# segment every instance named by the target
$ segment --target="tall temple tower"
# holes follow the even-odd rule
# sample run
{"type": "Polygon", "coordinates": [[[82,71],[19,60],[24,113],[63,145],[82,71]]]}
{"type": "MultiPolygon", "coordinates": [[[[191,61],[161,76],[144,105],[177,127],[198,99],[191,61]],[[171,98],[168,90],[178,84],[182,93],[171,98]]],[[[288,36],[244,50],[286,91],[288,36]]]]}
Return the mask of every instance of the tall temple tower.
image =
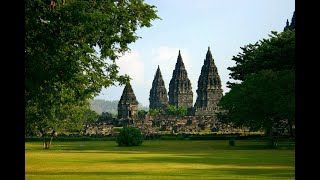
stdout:
{"type": "Polygon", "coordinates": [[[158,66],[152,85],[152,87],[150,91],[149,102],[150,102],[149,107],[151,109],[160,108],[165,109],[168,105],[168,101],[167,92],[164,81],[161,74],[160,67],[158,66]]]}
{"type": "Polygon", "coordinates": [[[118,119],[124,118],[137,119],[138,115],[138,102],[132,88],[130,83],[127,83],[125,87],[122,94],[121,98],[118,104],[118,119]]]}
{"type": "Polygon", "coordinates": [[[193,94],[190,80],[189,80],[181,55],[179,49],[179,52],[177,60],[174,71],[173,70],[173,75],[169,85],[169,93],[168,91],[169,99],[169,104],[178,107],[185,107],[190,108],[188,107],[193,107],[193,94]]]}
{"type": "Polygon", "coordinates": [[[218,110],[217,105],[218,101],[220,100],[223,95],[223,91],[221,87],[221,82],[219,74],[210,50],[209,46],[207,51],[205,60],[204,61],[198,81],[197,98],[194,106],[195,110],[195,115],[214,115],[214,112],[218,110]]]}

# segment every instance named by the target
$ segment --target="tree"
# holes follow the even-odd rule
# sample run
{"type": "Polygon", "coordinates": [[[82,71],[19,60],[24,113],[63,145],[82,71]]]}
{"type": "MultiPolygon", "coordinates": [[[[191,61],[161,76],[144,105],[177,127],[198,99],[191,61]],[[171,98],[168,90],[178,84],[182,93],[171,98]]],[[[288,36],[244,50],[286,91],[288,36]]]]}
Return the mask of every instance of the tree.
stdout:
{"type": "Polygon", "coordinates": [[[295,61],[295,30],[288,29],[281,33],[273,32],[269,39],[264,39],[254,44],[250,44],[241,48],[243,52],[232,58],[236,62],[236,66],[227,68],[231,71],[230,75],[232,79],[240,81],[239,83],[228,83],[231,90],[222,97],[218,104],[224,111],[217,114],[219,119],[224,122],[231,123],[236,127],[240,127],[244,126],[248,127],[252,130],[258,130],[263,129],[266,133],[270,135],[270,139],[273,140],[274,131],[282,131],[287,127],[292,135],[292,127],[295,121],[295,61]]]}
{"type": "Polygon", "coordinates": [[[142,110],[138,110],[138,118],[141,119],[145,119],[145,115],[149,112],[148,111],[142,110]]]}
{"type": "Polygon", "coordinates": [[[98,119],[98,121],[102,122],[105,121],[112,121],[113,119],[113,115],[111,113],[107,112],[102,112],[102,113],[98,119]]]}
{"type": "Polygon", "coordinates": [[[219,106],[226,111],[219,115],[227,115],[227,117],[222,117],[224,122],[232,123],[234,126],[239,127],[245,126],[254,131],[264,129],[271,137],[275,129],[284,129],[289,125],[288,121],[293,120],[295,115],[295,82],[294,84],[295,76],[294,71],[288,70],[275,72],[271,70],[263,70],[256,74],[249,75],[243,83],[235,85],[233,87],[219,102],[219,106]],[[287,123],[282,121],[287,120],[287,123]]]}
{"type": "Polygon", "coordinates": [[[154,109],[149,109],[149,114],[152,116],[157,116],[163,113],[163,110],[159,108],[152,108],[154,109]]]}
{"type": "Polygon", "coordinates": [[[90,109],[85,110],[85,116],[87,120],[87,122],[97,122],[100,116],[99,114],[94,111],[90,109]]]}
{"type": "Polygon", "coordinates": [[[44,133],[52,129],[57,130],[64,127],[59,126],[68,123],[76,123],[76,118],[64,118],[75,112],[80,116],[83,112],[77,111],[89,106],[87,100],[92,98],[99,93],[102,87],[107,87],[118,83],[121,85],[129,81],[129,76],[125,75],[121,76],[117,73],[119,68],[116,63],[116,59],[129,50],[128,45],[134,42],[140,37],[135,34],[138,28],[147,27],[151,27],[151,21],[159,18],[156,14],[155,6],[149,5],[142,0],[103,0],[99,1],[93,0],[63,0],[53,1],[43,0],[27,0],[25,3],[25,94],[26,116],[25,124],[27,128],[40,131],[44,133]],[[95,48],[99,48],[101,52],[96,52],[95,48]]]}
{"type": "MultiPolygon", "coordinates": [[[[237,56],[233,56],[232,60],[237,64],[233,67],[226,68],[231,71],[230,78],[240,81],[244,81],[247,75],[258,72],[262,70],[266,70],[268,69],[276,71],[284,70],[289,69],[295,69],[295,30],[290,30],[279,33],[272,31],[269,39],[264,39],[259,41],[254,44],[250,44],[240,48],[242,51],[237,56]]],[[[236,83],[227,82],[230,88],[236,83]]]]}
{"type": "Polygon", "coordinates": [[[171,105],[169,105],[166,110],[167,111],[165,111],[167,115],[172,115],[183,116],[187,115],[187,108],[185,107],[178,107],[171,105]]]}
{"type": "Polygon", "coordinates": [[[26,117],[25,130],[27,134],[39,134],[43,137],[44,143],[44,149],[49,149],[52,141],[53,136],[55,132],[62,131],[76,131],[82,128],[83,123],[90,121],[94,118],[90,112],[90,110],[87,106],[83,105],[75,104],[65,104],[60,106],[52,107],[52,109],[44,109],[43,107],[39,107],[40,103],[33,103],[32,104],[30,100],[29,103],[26,107],[26,117]]]}

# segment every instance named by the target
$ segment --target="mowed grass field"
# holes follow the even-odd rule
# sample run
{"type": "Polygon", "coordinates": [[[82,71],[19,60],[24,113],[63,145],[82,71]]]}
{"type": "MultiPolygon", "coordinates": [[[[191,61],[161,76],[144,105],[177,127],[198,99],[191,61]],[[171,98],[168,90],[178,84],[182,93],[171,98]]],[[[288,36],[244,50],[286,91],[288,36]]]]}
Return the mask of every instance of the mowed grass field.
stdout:
{"type": "Polygon", "coordinates": [[[25,142],[25,174],[26,180],[37,179],[46,180],[50,179],[59,180],[76,180],[81,179],[85,180],[98,179],[131,179],[144,180],[163,179],[167,180],[174,179],[232,179],[236,180],[241,179],[257,179],[261,180],[280,179],[295,179],[295,158],[294,145],[282,145],[277,149],[270,149],[266,148],[266,142],[250,140],[236,140],[236,146],[230,147],[227,140],[200,140],[196,141],[186,140],[151,140],[143,142],[142,146],[132,147],[118,147],[116,141],[97,141],[53,142],[51,149],[47,150],[42,149],[42,142],[25,142]]]}

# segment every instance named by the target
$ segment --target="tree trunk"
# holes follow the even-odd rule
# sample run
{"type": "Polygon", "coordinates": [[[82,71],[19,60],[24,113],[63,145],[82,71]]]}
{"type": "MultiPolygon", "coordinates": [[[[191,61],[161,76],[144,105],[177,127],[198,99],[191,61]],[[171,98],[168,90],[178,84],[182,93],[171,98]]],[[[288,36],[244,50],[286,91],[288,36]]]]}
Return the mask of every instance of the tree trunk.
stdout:
{"type": "Polygon", "coordinates": [[[274,137],[273,134],[273,130],[271,126],[268,130],[269,137],[270,141],[269,144],[270,142],[269,146],[272,148],[278,147],[277,146],[277,141],[274,137]]]}
{"type": "Polygon", "coordinates": [[[51,146],[54,134],[55,134],[55,133],[54,129],[52,133],[51,132],[51,137],[50,141],[49,146],[51,146]]]}
{"type": "Polygon", "coordinates": [[[44,133],[43,137],[44,141],[43,148],[45,149],[49,149],[50,148],[50,144],[48,140],[48,139],[44,133]]]}

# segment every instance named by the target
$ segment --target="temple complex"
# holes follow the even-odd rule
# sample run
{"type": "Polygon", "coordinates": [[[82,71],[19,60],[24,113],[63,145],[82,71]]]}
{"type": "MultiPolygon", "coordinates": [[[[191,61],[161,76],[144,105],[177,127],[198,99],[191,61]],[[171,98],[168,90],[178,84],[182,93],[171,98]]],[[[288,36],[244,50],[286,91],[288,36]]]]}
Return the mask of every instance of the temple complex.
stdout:
{"type": "Polygon", "coordinates": [[[161,73],[159,65],[158,67],[152,83],[152,87],[150,91],[149,102],[150,102],[149,107],[151,109],[163,109],[167,108],[168,104],[167,90],[166,89],[164,81],[161,73]]]}
{"type": "Polygon", "coordinates": [[[180,51],[179,49],[179,52],[177,60],[174,71],[173,72],[172,78],[169,85],[169,93],[168,91],[169,99],[169,105],[172,105],[178,107],[185,107],[189,108],[193,107],[193,94],[190,79],[189,81],[188,75],[183,62],[180,51]]]}
{"type": "Polygon", "coordinates": [[[132,88],[130,83],[127,83],[125,87],[121,96],[121,98],[118,104],[118,119],[123,119],[121,118],[128,119],[137,119],[138,115],[138,102],[132,88]]]}
{"type": "Polygon", "coordinates": [[[204,63],[201,70],[201,73],[198,80],[197,98],[194,106],[195,110],[195,115],[214,115],[214,114],[218,109],[217,105],[218,101],[222,98],[223,94],[223,91],[221,87],[221,80],[216,66],[210,50],[209,46],[206,54],[206,58],[204,59],[204,63]]]}

